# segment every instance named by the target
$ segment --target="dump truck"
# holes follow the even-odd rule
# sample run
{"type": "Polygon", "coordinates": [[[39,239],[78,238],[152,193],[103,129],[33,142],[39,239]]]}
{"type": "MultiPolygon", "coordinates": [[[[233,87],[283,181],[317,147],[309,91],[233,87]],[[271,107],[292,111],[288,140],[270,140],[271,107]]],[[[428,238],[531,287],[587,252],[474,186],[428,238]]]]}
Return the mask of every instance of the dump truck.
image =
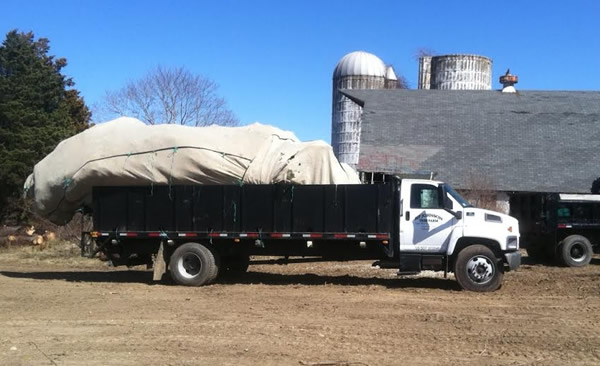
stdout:
{"type": "Polygon", "coordinates": [[[435,180],[393,178],[377,184],[321,185],[276,184],[210,185],[99,186],[93,188],[91,211],[94,229],[82,234],[82,255],[94,256],[100,252],[114,265],[154,265],[157,279],[165,268],[177,284],[191,286],[211,284],[224,273],[243,273],[247,270],[250,256],[302,257],[336,261],[368,259],[380,268],[397,270],[399,275],[416,274],[425,270],[451,272],[463,289],[484,292],[497,290],[501,286],[505,271],[518,269],[520,262],[518,221],[508,215],[473,207],[447,184],[435,180]]]}
{"type": "Polygon", "coordinates": [[[593,254],[600,252],[600,194],[580,194],[548,193],[538,197],[536,204],[539,209],[534,217],[524,217],[524,221],[522,226],[523,242],[529,256],[535,260],[552,260],[569,267],[582,267],[587,265],[591,262],[593,254]]]}

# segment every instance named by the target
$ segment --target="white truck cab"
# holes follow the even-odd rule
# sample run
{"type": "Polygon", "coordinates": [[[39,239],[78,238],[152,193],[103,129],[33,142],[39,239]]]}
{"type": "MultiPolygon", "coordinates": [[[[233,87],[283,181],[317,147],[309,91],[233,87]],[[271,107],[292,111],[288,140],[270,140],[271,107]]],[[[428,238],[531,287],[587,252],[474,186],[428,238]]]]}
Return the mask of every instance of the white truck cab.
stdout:
{"type": "Polygon", "coordinates": [[[400,213],[399,234],[400,271],[409,272],[424,269],[437,269],[440,262],[446,266],[445,270],[454,272],[459,283],[465,288],[477,291],[492,291],[501,286],[503,271],[516,269],[520,265],[519,238],[519,230],[518,221],[513,217],[497,212],[473,207],[446,183],[429,180],[403,179],[400,188],[400,213]]]}

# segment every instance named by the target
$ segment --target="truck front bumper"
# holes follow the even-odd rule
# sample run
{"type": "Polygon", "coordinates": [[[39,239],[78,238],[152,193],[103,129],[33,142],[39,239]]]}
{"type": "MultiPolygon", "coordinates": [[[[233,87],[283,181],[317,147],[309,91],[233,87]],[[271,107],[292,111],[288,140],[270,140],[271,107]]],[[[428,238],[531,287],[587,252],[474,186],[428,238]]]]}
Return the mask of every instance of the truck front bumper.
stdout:
{"type": "Polygon", "coordinates": [[[513,252],[505,252],[504,255],[507,266],[508,264],[508,271],[515,270],[520,266],[521,262],[521,255],[520,251],[515,251],[513,252]]]}

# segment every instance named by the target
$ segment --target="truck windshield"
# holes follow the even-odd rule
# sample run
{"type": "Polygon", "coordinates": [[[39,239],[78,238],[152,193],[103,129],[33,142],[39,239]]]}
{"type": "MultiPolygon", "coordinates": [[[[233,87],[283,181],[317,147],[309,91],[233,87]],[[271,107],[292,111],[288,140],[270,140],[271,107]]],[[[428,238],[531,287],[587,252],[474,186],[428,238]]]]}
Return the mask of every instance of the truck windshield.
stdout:
{"type": "Polygon", "coordinates": [[[450,186],[448,184],[444,184],[444,188],[446,192],[450,194],[463,208],[469,207],[473,207],[472,205],[459,194],[450,186]]]}

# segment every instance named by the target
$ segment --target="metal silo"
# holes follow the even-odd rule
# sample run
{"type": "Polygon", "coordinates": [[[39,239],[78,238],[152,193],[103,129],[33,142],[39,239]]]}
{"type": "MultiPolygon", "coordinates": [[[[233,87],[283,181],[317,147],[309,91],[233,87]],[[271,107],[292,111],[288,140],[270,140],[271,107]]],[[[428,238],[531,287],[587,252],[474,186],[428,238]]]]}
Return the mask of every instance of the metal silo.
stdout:
{"type": "Polygon", "coordinates": [[[419,64],[419,89],[464,90],[491,90],[492,84],[491,80],[492,72],[492,60],[487,57],[478,55],[458,54],[448,55],[430,57],[426,56],[421,58],[419,64]]]}
{"type": "Polygon", "coordinates": [[[332,131],[331,142],[334,153],[339,161],[355,167],[358,163],[360,139],[362,107],[352,101],[340,93],[339,89],[383,89],[386,85],[386,66],[377,56],[363,51],[357,51],[345,55],[338,63],[333,74],[332,131]]]}

